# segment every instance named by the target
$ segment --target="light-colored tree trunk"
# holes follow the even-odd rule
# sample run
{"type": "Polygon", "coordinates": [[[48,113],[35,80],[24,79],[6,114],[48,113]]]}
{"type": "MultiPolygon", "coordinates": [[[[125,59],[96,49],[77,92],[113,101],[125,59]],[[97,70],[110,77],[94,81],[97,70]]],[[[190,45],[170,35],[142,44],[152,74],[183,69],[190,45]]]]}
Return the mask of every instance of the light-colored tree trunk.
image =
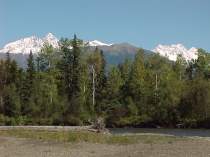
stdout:
{"type": "Polygon", "coordinates": [[[93,64],[92,67],[92,91],[93,89],[92,93],[92,97],[93,109],[95,109],[95,70],[93,64]]]}
{"type": "Polygon", "coordinates": [[[3,99],[1,95],[0,97],[0,106],[4,105],[3,104],[3,99]]]}
{"type": "Polygon", "coordinates": [[[158,87],[158,77],[156,73],[156,81],[155,88],[157,91],[158,87]]]}

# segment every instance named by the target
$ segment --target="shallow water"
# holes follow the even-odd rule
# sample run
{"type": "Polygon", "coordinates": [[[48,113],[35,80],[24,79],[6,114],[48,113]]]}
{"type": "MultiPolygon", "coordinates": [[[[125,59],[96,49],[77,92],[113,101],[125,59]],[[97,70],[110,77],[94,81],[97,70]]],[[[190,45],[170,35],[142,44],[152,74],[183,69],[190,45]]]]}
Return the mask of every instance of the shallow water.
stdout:
{"type": "Polygon", "coordinates": [[[161,129],[163,128],[159,129],[155,128],[150,129],[144,128],[111,128],[109,129],[112,134],[122,135],[131,134],[159,134],[168,135],[177,136],[196,137],[210,137],[210,128],[209,130],[207,129],[161,129]]]}

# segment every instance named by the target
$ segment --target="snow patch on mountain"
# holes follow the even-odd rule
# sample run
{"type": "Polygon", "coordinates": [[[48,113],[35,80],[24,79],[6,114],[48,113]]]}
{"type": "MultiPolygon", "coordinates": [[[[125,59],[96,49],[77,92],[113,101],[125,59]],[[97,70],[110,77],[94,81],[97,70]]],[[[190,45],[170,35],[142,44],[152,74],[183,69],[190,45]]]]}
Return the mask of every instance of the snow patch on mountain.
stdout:
{"type": "Polygon", "coordinates": [[[111,46],[113,44],[107,44],[97,40],[95,40],[87,42],[88,46],[94,46],[92,47],[101,46],[111,46]]]}
{"type": "Polygon", "coordinates": [[[197,49],[193,47],[189,49],[188,49],[181,44],[164,45],[160,45],[162,44],[159,45],[154,49],[152,51],[161,55],[162,56],[167,57],[169,60],[176,61],[176,60],[178,56],[178,55],[182,55],[183,58],[187,61],[189,61],[194,60],[198,58],[198,49],[197,49]]]}

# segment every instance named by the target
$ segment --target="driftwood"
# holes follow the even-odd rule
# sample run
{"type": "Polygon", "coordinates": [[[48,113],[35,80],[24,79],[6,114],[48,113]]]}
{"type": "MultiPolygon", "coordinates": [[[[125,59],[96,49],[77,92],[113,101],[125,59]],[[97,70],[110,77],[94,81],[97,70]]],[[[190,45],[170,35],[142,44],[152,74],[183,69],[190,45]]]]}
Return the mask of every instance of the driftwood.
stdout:
{"type": "Polygon", "coordinates": [[[108,135],[109,131],[109,130],[105,128],[105,123],[103,118],[101,117],[100,117],[96,119],[94,123],[91,124],[93,125],[85,126],[0,126],[0,130],[9,130],[16,129],[33,130],[38,130],[55,131],[62,131],[60,130],[65,131],[88,131],[98,133],[107,133],[108,135]]]}
{"type": "Polygon", "coordinates": [[[91,131],[99,133],[109,133],[109,131],[110,130],[106,129],[104,119],[102,117],[98,117],[93,124],[93,128],[89,131],[91,131]]]}

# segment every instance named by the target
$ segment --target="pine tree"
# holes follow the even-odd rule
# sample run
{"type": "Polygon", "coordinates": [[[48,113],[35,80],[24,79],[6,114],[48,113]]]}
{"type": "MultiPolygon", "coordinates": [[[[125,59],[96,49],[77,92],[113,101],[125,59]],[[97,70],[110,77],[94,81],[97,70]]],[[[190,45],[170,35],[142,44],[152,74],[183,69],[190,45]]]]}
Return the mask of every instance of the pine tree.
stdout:
{"type": "Polygon", "coordinates": [[[65,89],[68,99],[68,104],[66,110],[65,117],[66,115],[66,122],[74,125],[80,123],[81,123],[80,118],[80,113],[83,103],[82,105],[81,98],[81,90],[80,92],[81,86],[80,82],[81,70],[81,57],[80,59],[81,51],[80,47],[81,43],[81,40],[77,39],[76,35],[74,35],[74,39],[70,41],[66,40],[62,41],[61,49],[63,52],[63,57],[61,67],[62,73],[64,80],[64,86],[66,90],[65,89]],[[72,48],[71,50],[69,47],[70,45],[72,48]]]}
{"type": "Polygon", "coordinates": [[[107,115],[107,123],[119,126],[120,124],[120,120],[125,114],[125,108],[122,104],[121,99],[121,91],[123,83],[119,69],[116,67],[112,67],[108,75],[106,89],[106,98],[108,101],[103,107],[103,113],[104,111],[107,115]]]}
{"type": "Polygon", "coordinates": [[[20,116],[21,113],[20,106],[21,108],[20,103],[20,98],[17,92],[17,90],[15,86],[15,84],[11,84],[7,86],[4,90],[4,114],[7,116],[12,117],[16,117],[20,116]]]}
{"type": "Polygon", "coordinates": [[[198,49],[198,58],[195,62],[194,67],[195,73],[195,77],[203,77],[207,79],[208,79],[208,76],[210,72],[209,67],[209,63],[210,61],[208,57],[209,54],[204,50],[202,49],[198,49]]]}
{"type": "Polygon", "coordinates": [[[143,112],[145,103],[145,82],[146,70],[144,64],[144,50],[140,49],[138,53],[136,55],[132,66],[131,69],[130,77],[128,83],[128,96],[131,96],[135,104],[136,104],[139,111],[143,112]]]}
{"type": "Polygon", "coordinates": [[[35,106],[33,99],[33,95],[35,83],[34,81],[35,79],[35,69],[34,60],[32,52],[30,52],[29,57],[27,61],[27,69],[25,75],[24,82],[22,86],[21,94],[21,98],[22,110],[23,115],[32,116],[33,111],[35,106]]]}
{"type": "Polygon", "coordinates": [[[127,59],[125,59],[125,61],[121,64],[119,64],[119,68],[121,73],[122,78],[125,84],[127,84],[127,83],[129,79],[131,68],[131,60],[127,59]]]}

